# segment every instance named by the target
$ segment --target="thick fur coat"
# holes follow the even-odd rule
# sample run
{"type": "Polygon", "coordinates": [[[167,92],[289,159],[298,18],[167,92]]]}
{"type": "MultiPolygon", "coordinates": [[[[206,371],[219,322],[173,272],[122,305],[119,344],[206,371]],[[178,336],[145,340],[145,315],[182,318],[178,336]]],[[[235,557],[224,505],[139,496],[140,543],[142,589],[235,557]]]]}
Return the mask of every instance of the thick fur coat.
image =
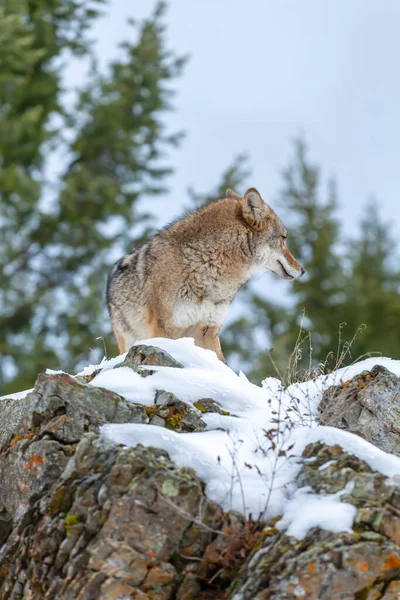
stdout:
{"type": "Polygon", "coordinates": [[[120,352],[126,352],[137,340],[153,337],[178,338],[188,336],[194,338],[197,345],[215,351],[220,359],[224,361],[218,335],[232,300],[239,289],[254,273],[270,271],[284,279],[295,279],[305,272],[286,246],[287,231],[279,217],[263,200],[256,188],[249,188],[242,197],[230,190],[226,192],[226,197],[209,204],[186,216],[162,230],[152,239],[118,261],[110,272],[107,289],[107,300],[113,327],[120,352]]]}

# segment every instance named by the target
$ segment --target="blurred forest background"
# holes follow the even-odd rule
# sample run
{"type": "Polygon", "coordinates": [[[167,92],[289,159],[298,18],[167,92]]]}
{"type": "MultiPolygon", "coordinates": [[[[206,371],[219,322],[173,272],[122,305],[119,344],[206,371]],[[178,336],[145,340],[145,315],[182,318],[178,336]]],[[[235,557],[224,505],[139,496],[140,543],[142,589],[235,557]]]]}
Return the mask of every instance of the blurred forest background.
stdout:
{"type": "MultiPolygon", "coordinates": [[[[176,55],[167,40],[165,6],[161,3],[147,20],[133,24],[135,42],[123,41],[119,55],[105,72],[98,67],[89,32],[105,3],[101,0],[0,0],[0,395],[32,386],[38,372],[52,367],[73,372],[85,363],[101,359],[105,345],[109,357],[117,353],[105,305],[105,284],[108,271],[115,260],[154,233],[157,204],[162,202],[175,166],[169,162],[168,150],[181,142],[183,132],[168,132],[164,116],[172,110],[178,77],[184,74],[187,57],[176,55]],[[73,55],[91,60],[87,81],[71,103],[62,72],[73,55]],[[57,180],[48,177],[47,159],[57,149],[65,159],[57,180]]],[[[262,294],[256,280],[239,293],[233,319],[223,331],[222,342],[227,360],[257,382],[275,370],[270,357],[283,372],[297,344],[301,366],[307,367],[311,351],[313,363],[334,366],[339,352],[354,338],[345,363],[371,352],[399,358],[400,270],[397,254],[397,242],[374,201],[366,202],[363,219],[350,238],[341,235],[335,180],[324,185],[320,166],[309,160],[305,140],[296,138],[282,174],[282,183],[272,204],[289,228],[288,246],[307,271],[306,276],[285,288],[285,295],[277,293],[274,301],[262,294]]],[[[228,186],[241,193],[250,181],[251,157],[232,156],[214,189],[208,191],[188,189],[186,208],[191,209],[222,196],[228,186]]]]}

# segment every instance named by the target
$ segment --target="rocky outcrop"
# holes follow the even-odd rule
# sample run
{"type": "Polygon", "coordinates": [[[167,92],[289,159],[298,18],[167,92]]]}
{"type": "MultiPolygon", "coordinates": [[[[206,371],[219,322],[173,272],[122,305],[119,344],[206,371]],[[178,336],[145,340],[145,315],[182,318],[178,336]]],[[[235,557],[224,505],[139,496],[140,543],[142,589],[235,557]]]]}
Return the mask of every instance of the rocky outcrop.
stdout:
{"type": "MultiPolygon", "coordinates": [[[[74,378],[65,374],[39,375],[34,391],[25,398],[0,401],[0,600],[98,599],[205,600],[228,598],[235,600],[371,600],[400,598],[400,484],[372,471],[366,463],[336,447],[312,444],[305,450],[297,486],[307,486],[316,493],[332,494],[345,489],[340,500],[356,507],[354,533],[333,533],[314,528],[300,541],[278,530],[278,518],[266,524],[254,523],[234,512],[225,513],[205,496],[204,485],[192,469],[178,468],[163,451],[154,448],[110,446],[99,438],[99,427],[106,423],[149,423],[183,432],[204,430],[203,413],[212,412],[226,414],[214,399],[203,398],[191,406],[167,391],[157,390],[152,406],[134,404],[107,390],[88,385],[93,375],[74,378]]],[[[396,418],[398,378],[379,367],[325,393],[320,420],[352,431],[393,452],[398,446],[396,418]]],[[[122,364],[149,378],[158,364],[182,368],[172,357],[154,347],[138,346],[131,350],[122,364]]]]}
{"type": "MultiPolygon", "coordinates": [[[[207,398],[198,400],[196,409],[163,390],[156,391],[153,406],[144,406],[127,401],[115,393],[88,384],[94,375],[74,378],[65,374],[39,375],[33,392],[21,399],[3,399],[0,406],[0,599],[150,598],[160,600],[166,598],[217,597],[222,586],[229,586],[232,571],[243,563],[243,541],[257,537],[262,529],[259,524],[250,525],[243,517],[233,512],[227,514],[205,497],[203,484],[191,469],[178,469],[161,450],[140,448],[128,449],[106,445],[99,438],[99,427],[106,423],[148,423],[182,431],[201,431],[206,427],[201,417],[206,412],[223,412],[217,402],[207,398]],[[228,556],[218,554],[227,539],[233,540],[228,556]],[[214,585],[207,583],[218,571],[219,575],[214,585]]],[[[151,347],[132,348],[122,365],[132,368],[143,376],[152,376],[152,369],[141,369],[142,364],[183,367],[166,353],[151,347]]],[[[252,549],[247,540],[247,553],[252,549]]]]}
{"type": "Polygon", "coordinates": [[[400,598],[400,488],[384,476],[371,470],[366,463],[351,455],[345,454],[339,446],[328,447],[318,443],[307,446],[303,456],[306,461],[298,477],[298,486],[307,486],[316,493],[332,494],[346,489],[340,500],[357,508],[353,533],[334,533],[316,528],[309,531],[305,539],[299,541],[282,533],[275,527],[277,521],[269,523],[264,531],[264,540],[261,547],[255,551],[246,564],[231,593],[230,600],[373,600],[394,600],[400,598]]]}
{"type": "Polygon", "coordinates": [[[201,590],[200,580],[192,575],[192,565],[197,566],[212,538],[223,528],[227,518],[219,507],[206,499],[202,483],[191,470],[177,468],[163,451],[138,447],[131,449],[116,447],[104,447],[96,434],[90,433],[80,442],[62,475],[50,491],[32,504],[8,542],[2,560],[2,598],[62,598],[66,600],[75,600],[79,598],[103,598],[108,600],[120,598],[155,599],[160,600],[175,597],[198,597],[201,590]]]}
{"type": "Polygon", "coordinates": [[[327,389],[319,406],[321,424],[328,425],[347,430],[360,436],[387,452],[400,455],[400,378],[381,366],[376,366],[370,371],[366,371],[350,380],[327,389]]]}

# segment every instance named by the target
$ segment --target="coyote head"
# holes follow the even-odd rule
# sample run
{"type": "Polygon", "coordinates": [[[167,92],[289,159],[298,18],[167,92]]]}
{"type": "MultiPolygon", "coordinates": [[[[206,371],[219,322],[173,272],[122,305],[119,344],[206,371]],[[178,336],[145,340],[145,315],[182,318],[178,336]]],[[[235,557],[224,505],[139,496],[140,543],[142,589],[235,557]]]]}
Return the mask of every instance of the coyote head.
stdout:
{"type": "MultiPolygon", "coordinates": [[[[286,244],[287,231],[281,220],[271,208],[264,202],[256,188],[249,188],[240,200],[241,218],[245,223],[252,233],[249,240],[254,258],[253,272],[262,272],[271,271],[280,278],[290,280],[295,279],[303,275],[305,271],[292,255],[286,244]]],[[[227,195],[235,195],[232,191],[228,190],[227,195]]]]}

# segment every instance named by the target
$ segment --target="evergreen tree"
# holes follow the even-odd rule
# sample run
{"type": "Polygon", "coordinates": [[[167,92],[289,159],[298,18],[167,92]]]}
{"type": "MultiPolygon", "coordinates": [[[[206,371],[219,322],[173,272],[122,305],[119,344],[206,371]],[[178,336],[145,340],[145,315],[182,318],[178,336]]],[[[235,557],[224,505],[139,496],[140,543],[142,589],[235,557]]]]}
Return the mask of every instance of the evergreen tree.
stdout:
{"type": "Polygon", "coordinates": [[[164,4],[159,4],[152,16],[138,27],[138,41],[123,43],[120,58],[112,63],[107,74],[98,73],[94,61],[89,82],[82,91],[76,105],[68,112],[61,106],[62,80],[60,61],[66,59],[67,52],[90,56],[88,42],[83,35],[97,15],[96,2],[65,0],[13,2],[0,3],[0,183],[1,197],[0,236],[1,292],[0,323],[2,334],[0,345],[0,388],[3,393],[32,385],[37,372],[49,366],[71,369],[88,356],[88,349],[97,344],[96,338],[109,332],[110,327],[105,315],[104,287],[108,269],[117,256],[145,235],[147,214],[138,208],[138,200],[158,194],[166,177],[172,170],[161,161],[167,148],[178,143],[179,135],[168,135],[162,122],[162,114],[171,108],[171,82],[180,72],[185,60],[176,56],[166,48],[163,21],[164,4]],[[45,159],[55,143],[65,145],[66,169],[55,187],[49,188],[44,180],[45,159]],[[68,127],[70,135],[61,137],[68,127]]]}
{"type": "Polygon", "coordinates": [[[343,307],[347,329],[352,333],[365,324],[365,330],[353,341],[350,351],[351,358],[355,359],[369,353],[378,353],[395,358],[400,357],[400,343],[398,333],[398,323],[400,312],[400,271],[398,267],[398,248],[390,224],[383,221],[376,201],[372,200],[366,205],[360,227],[360,233],[357,239],[349,241],[347,258],[348,262],[348,278],[346,286],[346,300],[343,307]]]}
{"type": "Polygon", "coordinates": [[[295,155],[294,160],[284,173],[285,184],[279,204],[284,209],[286,221],[289,229],[288,244],[295,256],[306,270],[306,276],[294,281],[290,286],[295,302],[293,313],[288,325],[288,352],[296,342],[304,313],[305,318],[303,324],[313,337],[313,349],[316,359],[323,360],[336,345],[338,328],[343,319],[342,298],[344,283],[343,265],[339,252],[339,223],[337,217],[337,202],[336,187],[334,181],[329,181],[325,200],[321,188],[321,177],[319,168],[308,161],[305,143],[300,140],[295,143],[295,155]]]}

